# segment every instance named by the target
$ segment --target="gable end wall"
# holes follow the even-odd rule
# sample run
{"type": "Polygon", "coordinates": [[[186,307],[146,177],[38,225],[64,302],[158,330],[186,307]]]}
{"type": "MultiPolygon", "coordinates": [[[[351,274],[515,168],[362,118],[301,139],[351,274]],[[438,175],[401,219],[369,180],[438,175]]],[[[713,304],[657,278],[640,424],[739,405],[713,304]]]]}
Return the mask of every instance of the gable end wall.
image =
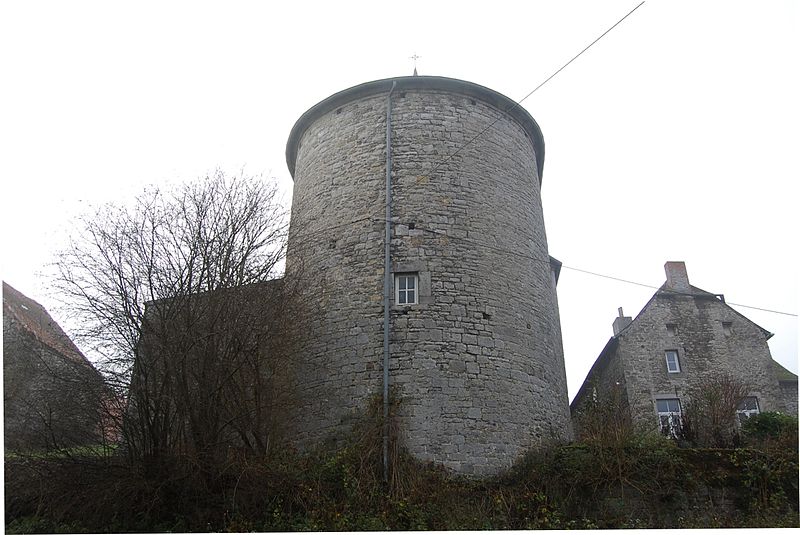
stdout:
{"type": "Polygon", "coordinates": [[[723,372],[740,379],[750,387],[751,394],[758,396],[761,411],[786,410],[778,385],[771,372],[771,357],[764,331],[712,296],[693,297],[657,294],[620,338],[619,352],[625,364],[626,387],[634,421],[657,427],[657,416],[654,401],[656,397],[677,397],[685,405],[688,391],[707,377],[723,372]],[[680,373],[672,374],[666,371],[665,350],[678,350],[681,368],[680,373]],[[668,322],[677,326],[676,335],[669,334],[666,328],[668,322]],[[730,335],[724,332],[722,322],[731,322],[730,335]]]}

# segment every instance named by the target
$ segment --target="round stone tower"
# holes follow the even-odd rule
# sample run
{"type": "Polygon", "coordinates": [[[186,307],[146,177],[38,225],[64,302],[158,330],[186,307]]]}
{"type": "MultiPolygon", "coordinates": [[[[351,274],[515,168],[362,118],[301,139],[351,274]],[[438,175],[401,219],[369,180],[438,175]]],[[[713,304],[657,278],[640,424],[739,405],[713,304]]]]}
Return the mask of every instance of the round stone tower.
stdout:
{"type": "Polygon", "coordinates": [[[304,347],[296,363],[298,405],[293,437],[301,445],[338,435],[367,410],[370,399],[383,390],[385,224],[387,162],[391,162],[391,215],[389,337],[389,383],[399,400],[398,421],[402,442],[420,459],[437,462],[462,473],[489,474],[509,466],[526,450],[546,442],[571,438],[571,428],[555,285],[560,264],[548,255],[540,193],[545,144],[535,119],[507,97],[477,84],[448,78],[415,76],[373,81],[336,93],[308,110],[294,125],[287,146],[287,163],[295,181],[286,276],[302,275],[310,309],[303,327],[304,347]]]}

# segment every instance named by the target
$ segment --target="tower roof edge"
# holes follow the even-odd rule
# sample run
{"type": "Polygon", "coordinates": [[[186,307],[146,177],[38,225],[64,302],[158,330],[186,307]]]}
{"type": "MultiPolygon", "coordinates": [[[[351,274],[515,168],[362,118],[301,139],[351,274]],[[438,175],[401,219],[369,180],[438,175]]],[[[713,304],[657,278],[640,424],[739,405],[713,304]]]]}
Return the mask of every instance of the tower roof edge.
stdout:
{"type": "Polygon", "coordinates": [[[363,98],[389,92],[393,82],[397,82],[395,91],[412,90],[437,90],[450,92],[476,98],[495,107],[502,112],[507,114],[523,127],[533,144],[540,183],[542,178],[545,150],[543,137],[540,127],[527,110],[505,95],[481,85],[458,79],[434,76],[406,76],[372,81],[357,85],[338,92],[321,101],[306,111],[295,123],[288,138],[286,149],[286,159],[290,174],[294,177],[296,158],[300,139],[307,128],[316,120],[327,113],[349,102],[363,98]]]}

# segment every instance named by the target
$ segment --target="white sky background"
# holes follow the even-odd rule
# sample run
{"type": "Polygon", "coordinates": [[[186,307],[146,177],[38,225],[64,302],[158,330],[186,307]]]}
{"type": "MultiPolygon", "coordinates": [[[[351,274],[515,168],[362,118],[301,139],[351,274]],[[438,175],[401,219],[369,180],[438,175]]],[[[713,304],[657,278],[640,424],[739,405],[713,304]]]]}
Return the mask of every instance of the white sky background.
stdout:
{"type": "MultiPolygon", "coordinates": [[[[147,185],[187,181],[216,168],[275,176],[290,202],[292,182],[283,157],[289,131],[302,112],[333,93],[370,80],[412,74],[411,54],[420,54],[419,73],[465,79],[519,100],[636,5],[638,0],[518,2],[232,2],[218,3],[5,2],[0,9],[0,226],[2,233],[0,276],[13,286],[44,305],[64,324],[42,273],[56,249],[65,245],[72,218],[94,205],[131,199],[147,185]]],[[[797,170],[800,80],[800,20],[797,1],[715,2],[648,0],[641,8],[523,104],[542,127],[546,145],[543,196],[550,253],[566,265],[657,286],[665,280],[663,265],[666,260],[686,260],[691,282],[732,302],[798,313],[797,170]]],[[[563,269],[558,289],[570,399],[609,337],[618,306],[634,316],[655,291],[563,269]]],[[[742,313],[775,335],[770,342],[773,358],[797,373],[797,318],[738,308],[742,313]]]]}

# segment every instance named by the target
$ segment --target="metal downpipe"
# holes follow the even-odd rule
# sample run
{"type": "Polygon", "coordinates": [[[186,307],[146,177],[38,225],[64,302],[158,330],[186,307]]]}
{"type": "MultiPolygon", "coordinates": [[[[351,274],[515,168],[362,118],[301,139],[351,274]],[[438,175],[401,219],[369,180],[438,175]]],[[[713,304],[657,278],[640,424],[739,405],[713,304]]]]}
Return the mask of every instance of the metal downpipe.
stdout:
{"type": "Polygon", "coordinates": [[[383,340],[383,418],[382,441],[383,480],[388,483],[389,405],[389,331],[390,309],[391,267],[390,247],[391,243],[391,174],[392,166],[391,133],[392,94],[396,86],[396,81],[393,82],[387,97],[386,126],[386,150],[385,233],[384,268],[384,293],[383,297],[384,303],[383,340]]]}

